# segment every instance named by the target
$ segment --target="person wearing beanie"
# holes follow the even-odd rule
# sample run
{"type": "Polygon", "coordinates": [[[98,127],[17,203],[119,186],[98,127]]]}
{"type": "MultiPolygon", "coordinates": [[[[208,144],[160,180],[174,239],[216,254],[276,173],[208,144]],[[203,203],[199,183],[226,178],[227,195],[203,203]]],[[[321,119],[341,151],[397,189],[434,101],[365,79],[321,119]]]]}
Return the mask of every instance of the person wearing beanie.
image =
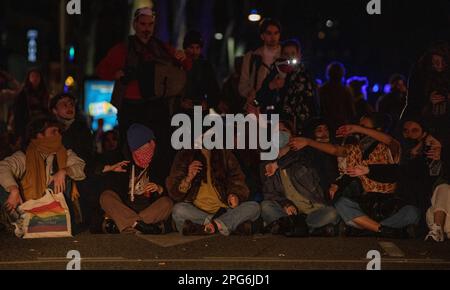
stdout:
{"type": "Polygon", "coordinates": [[[183,66],[187,73],[187,82],[185,92],[181,100],[180,109],[185,114],[192,115],[194,105],[195,106],[202,106],[204,111],[207,111],[212,108],[216,108],[220,97],[220,87],[216,77],[216,73],[211,63],[203,57],[202,53],[203,53],[204,42],[200,33],[200,32],[192,30],[185,35],[183,46],[186,58],[183,62],[183,66]]]}
{"type": "Polygon", "coordinates": [[[103,170],[106,185],[100,198],[100,204],[106,215],[103,225],[104,233],[134,233],[138,232],[144,234],[163,234],[171,231],[170,215],[172,210],[173,202],[168,196],[164,184],[165,177],[159,167],[166,160],[161,160],[156,138],[152,130],[142,124],[132,124],[127,132],[127,140],[132,156],[132,161],[123,161],[113,165],[106,165],[103,170]]]}

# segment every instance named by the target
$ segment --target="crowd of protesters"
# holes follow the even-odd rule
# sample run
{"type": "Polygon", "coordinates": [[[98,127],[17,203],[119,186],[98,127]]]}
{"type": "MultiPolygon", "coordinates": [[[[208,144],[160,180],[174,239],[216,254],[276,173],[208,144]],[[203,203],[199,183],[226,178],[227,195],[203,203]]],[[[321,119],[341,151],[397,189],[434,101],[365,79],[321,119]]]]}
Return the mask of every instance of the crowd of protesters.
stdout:
{"type": "Polygon", "coordinates": [[[408,81],[403,75],[395,74],[390,78],[391,91],[371,106],[366,99],[367,78],[346,78],[345,66],[334,61],[326,68],[327,82],[319,85],[314,80],[302,60],[302,46],[297,40],[281,41],[282,27],[276,20],[266,19],[259,24],[262,46],[235,60],[235,72],[220,86],[213,67],[203,56],[203,41],[200,32],[191,31],[186,34],[182,50],[178,51],[154,37],[155,16],[151,8],[140,8],[134,15],[134,33],[127,41],[113,47],[97,67],[98,78],[115,81],[112,103],[118,108],[118,129],[95,136],[78,107],[77,98],[66,92],[51,97],[43,75],[38,69],[30,70],[22,87],[4,71],[0,73],[0,103],[13,103],[11,114],[7,114],[0,127],[0,185],[1,227],[10,230],[16,208],[28,200],[41,198],[48,186],[61,193],[77,208],[78,230],[88,227],[94,233],[126,233],[161,234],[176,231],[184,235],[238,234],[247,235],[258,233],[278,234],[290,237],[319,236],[374,236],[392,238],[422,238],[438,242],[450,237],[450,49],[447,43],[436,43],[414,66],[408,81]],[[279,126],[279,154],[275,160],[261,161],[257,150],[174,150],[171,145],[171,117],[178,112],[193,117],[194,106],[200,106],[205,113],[214,110],[220,114],[278,114],[281,119],[279,126]]]}

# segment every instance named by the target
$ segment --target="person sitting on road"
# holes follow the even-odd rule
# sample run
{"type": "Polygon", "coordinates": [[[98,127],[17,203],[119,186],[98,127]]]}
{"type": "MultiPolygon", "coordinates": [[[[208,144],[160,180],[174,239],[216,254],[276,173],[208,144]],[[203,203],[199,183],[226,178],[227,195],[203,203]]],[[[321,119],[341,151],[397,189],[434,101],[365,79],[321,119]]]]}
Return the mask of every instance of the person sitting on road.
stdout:
{"type": "Polygon", "coordinates": [[[174,206],[172,216],[177,229],[182,235],[205,235],[218,233],[227,236],[233,233],[252,234],[252,222],[257,221],[260,216],[260,207],[257,202],[247,201],[249,197],[249,189],[245,182],[245,177],[236,158],[230,150],[211,150],[201,149],[199,150],[183,150],[176,155],[171,171],[166,183],[170,196],[178,203],[174,206]]]}
{"type": "MultiPolygon", "coordinates": [[[[78,201],[79,195],[77,188],[72,181],[80,181],[86,178],[84,171],[85,162],[81,159],[71,150],[66,149],[62,143],[62,137],[60,131],[60,124],[55,120],[49,117],[43,118],[39,118],[29,124],[28,129],[29,143],[25,152],[19,151],[0,162],[0,204],[2,207],[2,211],[11,216],[22,203],[31,200],[37,200],[43,197],[47,188],[53,187],[54,192],[59,193],[63,193],[68,204],[74,204],[78,201]]],[[[80,219],[75,221],[79,223],[80,219]]]]}
{"type": "MultiPolygon", "coordinates": [[[[363,192],[356,192],[349,196],[340,196],[335,203],[336,209],[346,224],[359,229],[363,229],[380,236],[396,238],[406,236],[406,227],[419,223],[419,211],[416,207],[407,205],[393,194],[396,189],[396,183],[384,183],[375,181],[366,176],[359,176],[363,190],[363,192]]],[[[347,169],[374,164],[398,164],[400,157],[400,144],[395,139],[381,131],[382,126],[375,115],[363,117],[360,121],[360,125],[348,125],[340,127],[337,132],[337,137],[343,137],[355,134],[361,135],[360,141],[355,145],[338,146],[319,142],[304,138],[294,138],[290,144],[292,149],[300,150],[308,146],[318,149],[329,154],[346,158],[347,169]]],[[[331,193],[333,199],[336,190],[331,193]]]]}
{"type": "Polygon", "coordinates": [[[107,217],[104,223],[104,232],[109,233],[134,233],[138,232],[144,234],[163,234],[171,231],[170,217],[173,205],[172,201],[166,194],[164,183],[165,178],[159,169],[160,164],[167,161],[161,159],[154,134],[152,130],[140,124],[133,124],[127,132],[128,145],[132,153],[132,164],[128,161],[123,161],[113,165],[104,166],[103,172],[106,176],[104,180],[105,184],[104,190],[100,197],[100,204],[107,217]]]}
{"type": "Polygon", "coordinates": [[[263,191],[265,199],[261,204],[263,221],[268,225],[268,230],[274,234],[285,234],[296,230],[288,226],[289,222],[289,217],[294,217],[294,220],[302,215],[306,215],[306,223],[309,229],[306,233],[310,232],[315,235],[335,236],[335,226],[339,223],[339,218],[335,208],[327,205],[324,196],[323,191],[320,185],[319,176],[314,168],[312,163],[314,150],[310,149],[294,152],[289,146],[289,140],[295,136],[291,123],[282,121],[279,126],[280,134],[280,152],[276,161],[270,162],[264,162],[262,168],[263,191]]]}

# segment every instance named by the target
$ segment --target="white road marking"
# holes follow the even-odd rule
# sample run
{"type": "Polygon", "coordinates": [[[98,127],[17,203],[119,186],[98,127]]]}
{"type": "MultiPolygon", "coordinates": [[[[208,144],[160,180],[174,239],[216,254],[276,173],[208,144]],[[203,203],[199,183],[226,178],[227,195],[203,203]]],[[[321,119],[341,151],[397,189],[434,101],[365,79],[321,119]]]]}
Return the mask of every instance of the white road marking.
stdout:
{"type": "MultiPolygon", "coordinates": [[[[356,260],[358,259],[348,260],[308,259],[285,259],[269,258],[235,257],[231,258],[221,257],[206,257],[202,259],[127,259],[119,257],[114,258],[82,258],[82,263],[240,263],[244,264],[253,263],[269,263],[292,264],[306,264],[310,263],[317,264],[367,264],[367,259],[356,260]]],[[[383,258],[383,264],[415,264],[450,265],[450,261],[439,259],[403,259],[383,258]]],[[[0,266],[36,264],[67,263],[69,259],[56,257],[57,258],[41,258],[37,260],[25,261],[1,261],[0,266]]]]}

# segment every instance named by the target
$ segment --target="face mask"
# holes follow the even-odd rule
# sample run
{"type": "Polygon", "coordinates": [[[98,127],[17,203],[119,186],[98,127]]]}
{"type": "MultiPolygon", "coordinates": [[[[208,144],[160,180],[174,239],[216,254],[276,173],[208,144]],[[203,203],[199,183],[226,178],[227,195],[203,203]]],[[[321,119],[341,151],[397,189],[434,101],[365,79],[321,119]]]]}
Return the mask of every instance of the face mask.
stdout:
{"type": "Polygon", "coordinates": [[[134,160],[137,166],[141,168],[147,168],[150,164],[153,158],[155,147],[151,146],[146,148],[141,148],[136,151],[132,153],[133,157],[134,160]]]}
{"type": "Polygon", "coordinates": [[[287,146],[289,143],[291,137],[289,133],[282,131],[280,131],[279,136],[279,148],[283,148],[287,146]]]}

